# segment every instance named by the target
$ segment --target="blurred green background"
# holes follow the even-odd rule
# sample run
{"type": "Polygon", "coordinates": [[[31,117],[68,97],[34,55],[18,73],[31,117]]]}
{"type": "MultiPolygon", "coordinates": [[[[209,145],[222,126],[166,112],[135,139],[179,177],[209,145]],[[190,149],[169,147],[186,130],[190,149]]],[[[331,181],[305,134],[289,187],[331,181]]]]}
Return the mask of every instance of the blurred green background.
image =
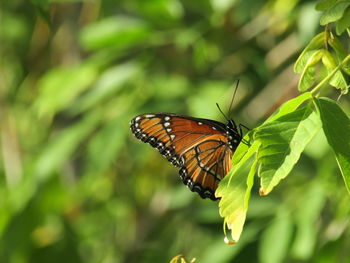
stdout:
{"type": "MultiPolygon", "coordinates": [[[[217,101],[226,112],[232,95],[235,80],[241,79],[232,114],[236,121],[252,128],[269,116],[281,103],[297,95],[298,75],[293,74],[293,63],[309,40],[324,28],[319,27],[319,13],[314,10],[315,1],[153,0],[96,0],[92,1],[66,0],[15,0],[1,2],[0,141],[0,262],[8,263],[45,262],[167,262],[180,253],[188,259],[196,258],[198,263],[225,262],[331,262],[350,262],[349,198],[332,154],[322,134],[315,139],[290,175],[267,197],[258,196],[258,178],[253,189],[247,221],[240,242],[230,247],[223,242],[222,221],[218,214],[218,203],[201,199],[183,186],[176,171],[159,153],[147,145],[138,142],[129,131],[129,120],[137,114],[149,112],[170,112],[225,121],[216,108],[217,101]]],[[[350,100],[344,96],[339,103],[349,114],[350,100]]]]}

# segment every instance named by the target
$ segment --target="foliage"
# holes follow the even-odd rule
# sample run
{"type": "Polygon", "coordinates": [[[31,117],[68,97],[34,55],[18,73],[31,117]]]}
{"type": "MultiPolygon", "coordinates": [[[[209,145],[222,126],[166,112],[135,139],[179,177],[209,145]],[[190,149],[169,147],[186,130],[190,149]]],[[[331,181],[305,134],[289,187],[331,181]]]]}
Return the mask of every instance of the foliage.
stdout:
{"type": "MultiPolygon", "coordinates": [[[[349,137],[350,120],[340,107],[335,101],[325,98],[318,98],[320,88],[326,84],[333,86],[344,94],[348,92],[349,86],[345,79],[343,73],[349,75],[350,57],[342,43],[328,29],[313,38],[303,51],[295,63],[294,70],[301,75],[298,87],[300,91],[305,91],[312,87],[316,79],[316,65],[321,60],[328,73],[311,92],[307,92],[287,102],[274,114],[267,121],[250,132],[249,137],[253,137],[252,141],[248,136],[245,140],[253,144],[243,154],[239,148],[233,157],[234,167],[221,184],[217,191],[216,195],[222,198],[220,202],[220,215],[224,218],[228,228],[232,230],[233,243],[237,242],[241,234],[248,207],[248,202],[252,185],[252,177],[257,172],[260,179],[260,195],[264,196],[270,193],[275,186],[290,173],[308,144],[322,128],[330,146],[333,150],[347,189],[350,195],[349,185],[350,179],[350,144],[349,137]],[[334,49],[333,54],[328,51],[327,44],[334,49]],[[240,168],[245,166],[251,167],[245,171],[240,168]],[[232,186],[240,187],[240,191],[235,190],[232,186]],[[251,183],[242,184],[246,180],[251,183]],[[312,100],[316,106],[313,107],[312,100]]],[[[316,6],[321,10],[325,11],[321,18],[320,24],[324,25],[331,22],[336,22],[341,19],[350,3],[334,1],[323,1],[316,6]]],[[[279,262],[284,258],[281,254],[273,262],[279,262]]],[[[337,29],[338,34],[342,33],[337,29]]]]}
{"type": "Polygon", "coordinates": [[[330,89],[329,84],[344,94],[348,91],[349,67],[349,1],[278,1],[150,0],[146,1],[78,0],[18,0],[2,2],[1,31],[0,124],[0,262],[169,262],[172,258],[179,262],[196,258],[196,262],[320,262],[347,262],[349,239],[349,197],[341,179],[341,174],[349,189],[348,120],[350,109],[349,96],[342,96],[338,103],[322,97],[335,98],[339,91],[330,89]],[[228,105],[232,95],[231,85],[237,77],[241,80],[233,111],[235,121],[254,128],[244,137],[251,145],[240,144],[233,159],[235,167],[221,183],[217,193],[222,196],[219,210],[230,227],[235,241],[242,235],[237,245],[227,246],[222,240],[222,220],[218,214],[217,203],[201,200],[181,185],[177,172],[150,147],[138,144],[129,131],[128,121],[137,114],[148,112],[171,112],[221,120],[214,104],[228,105]],[[258,197],[257,181],[253,174],[255,170],[260,171],[263,193],[267,193],[278,183],[270,195],[263,198],[258,197]],[[281,143],[284,151],[291,151],[293,157],[284,159],[275,143],[281,143]],[[305,93],[297,95],[298,77],[294,74],[292,63],[300,75],[299,90],[305,93]],[[271,163],[274,152],[281,161],[281,167],[271,163]],[[272,169],[281,170],[276,178],[272,174],[272,169]],[[291,176],[281,182],[288,172],[291,176]],[[316,132],[322,122],[321,132],[316,132]]]}

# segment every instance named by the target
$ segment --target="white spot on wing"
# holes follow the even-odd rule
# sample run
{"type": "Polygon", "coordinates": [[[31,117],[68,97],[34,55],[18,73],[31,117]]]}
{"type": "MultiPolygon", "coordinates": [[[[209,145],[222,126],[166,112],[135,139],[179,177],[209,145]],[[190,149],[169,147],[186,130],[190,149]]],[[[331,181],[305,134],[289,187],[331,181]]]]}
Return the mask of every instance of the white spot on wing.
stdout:
{"type": "Polygon", "coordinates": [[[212,128],[212,129],[217,130],[213,125],[212,128]]]}
{"type": "Polygon", "coordinates": [[[202,125],[203,123],[202,122],[198,122],[198,125],[202,125]]]}
{"type": "Polygon", "coordinates": [[[144,116],[147,118],[152,118],[156,116],[153,114],[148,114],[144,116]]]}
{"type": "Polygon", "coordinates": [[[170,123],[169,122],[165,122],[164,125],[166,127],[170,126],[170,123]]]}
{"type": "Polygon", "coordinates": [[[167,115],[164,119],[165,121],[169,121],[170,119],[169,115],[168,117],[167,115]]]}
{"type": "Polygon", "coordinates": [[[171,136],[170,134],[170,138],[173,140],[175,137],[176,136],[172,134],[171,136]]]}
{"type": "Polygon", "coordinates": [[[171,128],[167,128],[166,130],[167,132],[171,132],[173,130],[171,128]]]}
{"type": "Polygon", "coordinates": [[[139,116],[135,118],[136,123],[137,122],[142,118],[139,116]]]}

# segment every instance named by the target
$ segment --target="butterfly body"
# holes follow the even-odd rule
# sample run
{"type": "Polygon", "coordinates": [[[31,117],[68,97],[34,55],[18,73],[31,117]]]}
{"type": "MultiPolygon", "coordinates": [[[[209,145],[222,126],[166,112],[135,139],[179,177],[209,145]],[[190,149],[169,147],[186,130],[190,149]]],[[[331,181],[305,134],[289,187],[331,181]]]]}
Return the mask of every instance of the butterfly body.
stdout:
{"type": "Polygon", "coordinates": [[[188,186],[190,190],[196,192],[203,198],[209,198],[216,201],[215,192],[220,180],[227,174],[231,167],[231,159],[234,151],[242,139],[242,131],[238,129],[233,120],[229,120],[226,125],[220,122],[212,120],[191,117],[168,113],[150,113],[139,115],[132,119],[130,128],[135,137],[157,149],[165,158],[175,166],[180,168],[179,173],[184,184],[188,186]]]}

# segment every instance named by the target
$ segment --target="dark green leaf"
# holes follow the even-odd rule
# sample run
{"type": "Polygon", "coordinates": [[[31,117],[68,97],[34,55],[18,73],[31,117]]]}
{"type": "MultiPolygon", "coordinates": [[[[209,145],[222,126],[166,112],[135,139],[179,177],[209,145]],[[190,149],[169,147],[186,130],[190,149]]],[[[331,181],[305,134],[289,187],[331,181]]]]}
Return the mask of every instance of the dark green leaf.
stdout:
{"type": "Polygon", "coordinates": [[[315,8],[320,11],[324,11],[331,8],[333,6],[339,1],[337,0],[322,0],[317,3],[315,8]]]}
{"type": "Polygon", "coordinates": [[[349,193],[350,193],[350,129],[350,121],[348,117],[335,101],[325,98],[321,98],[319,99],[314,99],[315,104],[319,112],[322,122],[323,129],[329,144],[332,148],[334,152],[346,186],[349,193]]]}

